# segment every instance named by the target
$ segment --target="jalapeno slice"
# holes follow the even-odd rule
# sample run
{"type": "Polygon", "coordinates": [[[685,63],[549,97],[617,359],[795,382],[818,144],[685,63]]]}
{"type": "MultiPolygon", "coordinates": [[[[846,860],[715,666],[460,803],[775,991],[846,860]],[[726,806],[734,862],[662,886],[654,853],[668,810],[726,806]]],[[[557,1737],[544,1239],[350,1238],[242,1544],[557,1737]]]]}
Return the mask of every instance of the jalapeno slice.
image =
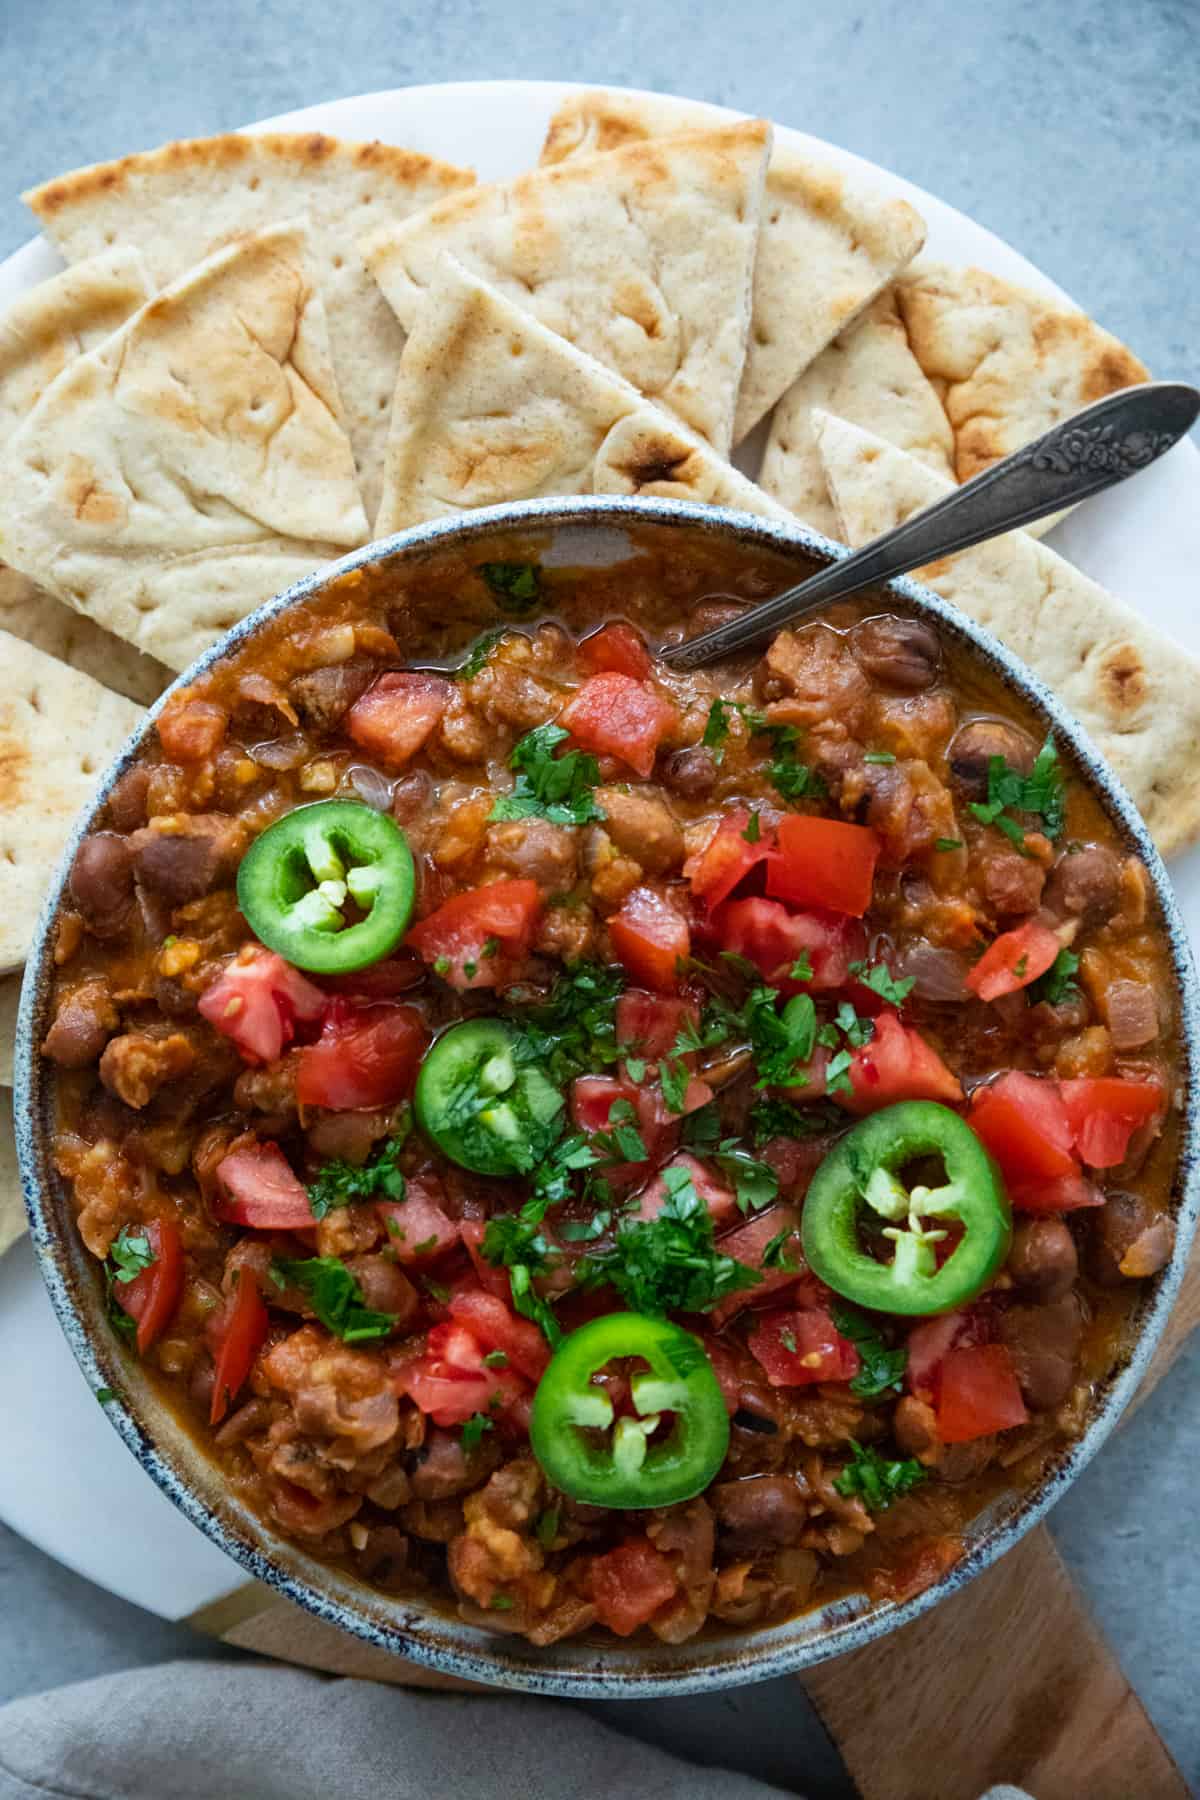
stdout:
{"type": "Polygon", "coordinates": [[[804,1204],[801,1231],[803,1254],[814,1273],[845,1298],[873,1310],[908,1315],[936,1314],[970,1299],[996,1274],[1008,1254],[1012,1231],[1011,1210],[998,1168],[976,1135],[958,1115],[936,1102],[910,1100],[879,1111],[852,1128],[817,1169],[804,1204]],[[906,1187],[899,1176],[904,1167],[929,1156],[941,1159],[946,1179],[939,1185],[906,1187]],[[863,1225],[872,1226],[895,1247],[890,1260],[880,1260],[862,1248],[863,1225]],[[948,1238],[947,1222],[961,1225],[963,1236],[939,1268],[937,1246],[948,1238]]]}
{"type": "Polygon", "coordinates": [[[730,1421],[713,1368],[697,1338],[667,1320],[631,1313],[617,1313],[598,1318],[572,1332],[559,1347],[539,1383],[533,1403],[530,1433],[535,1456],[552,1485],[576,1499],[609,1508],[628,1509],[670,1505],[693,1497],[706,1488],[726,1457],[730,1421]],[[635,1414],[616,1419],[609,1394],[591,1380],[609,1361],[637,1357],[650,1367],[629,1377],[635,1414]],[[674,1421],[664,1438],[655,1437],[668,1413],[674,1421]]]}
{"type": "Polygon", "coordinates": [[[360,803],[334,800],[300,807],[275,822],[257,839],[240,863],[237,884],[239,906],[258,939],[298,968],[323,975],[357,971],[385,957],[399,943],[411,919],[415,888],[414,861],[403,833],[390,817],[360,803]]]}
{"type": "Polygon", "coordinates": [[[415,1087],[414,1110],[421,1129],[453,1161],[475,1173],[503,1177],[528,1173],[544,1157],[557,1133],[564,1102],[562,1094],[528,1052],[525,1038],[513,1027],[497,1018],[478,1018],[457,1024],[440,1035],[424,1058],[415,1087]]]}

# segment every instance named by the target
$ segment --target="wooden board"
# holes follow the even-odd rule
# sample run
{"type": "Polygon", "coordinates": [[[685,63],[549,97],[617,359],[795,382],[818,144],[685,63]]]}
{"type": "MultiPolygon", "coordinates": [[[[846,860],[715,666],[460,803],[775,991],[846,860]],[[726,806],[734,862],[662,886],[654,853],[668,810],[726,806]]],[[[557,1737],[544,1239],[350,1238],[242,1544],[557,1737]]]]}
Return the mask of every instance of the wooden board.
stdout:
{"type": "MultiPolygon", "coordinates": [[[[991,1783],[1010,1780],[1043,1800],[1187,1800],[1188,1787],[1062,1563],[1045,1525],[960,1593],[901,1631],[808,1673],[803,1683],[865,1800],[975,1800],[991,1783]],[[930,1771],[930,1754],[936,1755],[936,1785],[930,1771]]],[[[1167,1372],[1200,1319],[1200,1255],[1197,1250],[1158,1350],[1134,1404],[1140,1403],[1167,1372]]]]}

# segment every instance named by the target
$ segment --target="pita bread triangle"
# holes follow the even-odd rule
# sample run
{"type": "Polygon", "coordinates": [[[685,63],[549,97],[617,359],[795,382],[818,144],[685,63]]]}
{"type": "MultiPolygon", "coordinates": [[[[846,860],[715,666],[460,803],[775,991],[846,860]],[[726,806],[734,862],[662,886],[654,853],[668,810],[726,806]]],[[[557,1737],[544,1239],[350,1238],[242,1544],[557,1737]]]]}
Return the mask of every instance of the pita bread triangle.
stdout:
{"type": "Polygon", "coordinates": [[[147,303],[101,346],[74,359],[52,383],[0,455],[0,556],[88,617],[174,668],[182,668],[223,630],[294,579],[366,539],[367,530],[329,356],[323,309],[307,263],[305,227],[293,223],[255,234],[208,259],[147,303]]]}
{"type": "Polygon", "coordinates": [[[790,514],[670,416],[644,399],[632,386],[554,333],[447,256],[416,317],[401,363],[385,472],[384,498],[378,528],[381,535],[423,520],[511,500],[542,495],[597,493],[645,494],[726,505],[790,522],[790,514]]]}
{"type": "Polygon", "coordinates": [[[167,284],[217,249],[248,234],[303,216],[309,221],[313,257],[327,313],[334,364],[368,515],[375,513],[390,402],[404,336],[357,253],[357,242],[372,224],[394,223],[473,182],[473,174],[413,151],[384,144],[347,142],[316,134],[263,133],[185,140],[68,174],[24,195],[49,237],[70,263],[92,256],[114,241],[139,249],[157,286],[167,284]]]}
{"type": "Polygon", "coordinates": [[[736,398],[745,358],[761,200],[772,128],[761,119],[639,144],[456,195],[419,217],[364,238],[362,252],[406,331],[412,329],[424,294],[447,252],[549,328],[618,373],[725,454],[731,445],[736,398]]]}
{"type": "MultiPolygon", "coordinates": [[[[1194,777],[1200,750],[1200,663],[1045,545],[1021,532],[1013,532],[918,570],[918,577],[993,633],[1047,682],[1083,725],[1133,798],[1163,854],[1170,855],[1200,838],[1200,786],[1194,777]]],[[[857,548],[941,498],[954,485],[918,461],[853,424],[818,411],[814,417],[817,444],[847,543],[857,548]]]]}
{"type": "Polygon", "coordinates": [[[864,316],[820,353],[783,397],[775,408],[759,478],[761,485],[809,525],[836,539],[840,523],[828,489],[811,422],[815,407],[868,429],[909,453],[947,479],[952,479],[953,435],[937,395],[912,354],[890,289],[874,301],[864,316]]]}
{"type": "MultiPolygon", "coordinates": [[[[75,265],[24,293],[0,318],[0,445],[11,435],[57,375],[76,356],[98,346],[153,294],[154,287],[138,252],[120,247],[75,265]]],[[[16,570],[0,565],[0,627],[70,664],[129,697],[147,704],[167,685],[169,671],[78,614],[16,570]]]]}
{"type": "Polygon", "coordinates": [[[954,267],[923,261],[899,279],[896,293],[913,355],[938,390],[955,436],[955,475],[963,483],[1097,399],[1150,378],[1147,369],[1124,345],[1083,313],[1023,289],[979,269],[954,267]]]}
{"type": "MultiPolygon", "coordinates": [[[[904,200],[883,198],[819,159],[775,145],[768,169],[754,285],[752,325],[734,423],[733,442],[738,444],[825,346],[849,325],[921,247],[926,231],[918,213],[904,200]]],[[[728,116],[723,109],[689,101],[595,90],[570,97],[551,120],[542,154],[542,164],[554,164],[681,131],[713,128],[728,116]]]]}
{"type": "Polygon", "coordinates": [[[141,718],[141,708],[19,639],[0,632],[0,665],[5,673],[0,695],[0,864],[3,868],[3,906],[0,910],[0,969],[11,969],[23,961],[48,884],[77,813],[92,797],[96,779],[141,718]]]}

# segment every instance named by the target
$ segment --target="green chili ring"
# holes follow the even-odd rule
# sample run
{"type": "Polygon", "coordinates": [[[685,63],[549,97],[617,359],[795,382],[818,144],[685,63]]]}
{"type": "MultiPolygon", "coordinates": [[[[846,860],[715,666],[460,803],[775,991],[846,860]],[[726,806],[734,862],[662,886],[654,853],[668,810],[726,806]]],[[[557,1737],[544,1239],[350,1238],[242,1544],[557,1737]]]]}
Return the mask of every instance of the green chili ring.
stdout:
{"type": "Polygon", "coordinates": [[[538,1063],[523,1058],[521,1033],[500,1018],[483,1017],[463,1021],[444,1032],[425,1055],[414,1091],[415,1118],[424,1133],[451,1160],[477,1174],[505,1177],[529,1173],[547,1152],[557,1132],[565,1100],[538,1063]]]}
{"type": "Polygon", "coordinates": [[[534,1454],[551,1484],[577,1500],[609,1508],[630,1509],[670,1505],[693,1498],[708,1486],[726,1458],[730,1431],[728,1414],[714,1370],[698,1339],[669,1321],[630,1312],[601,1316],[571,1333],[558,1348],[535,1393],[529,1434],[534,1454]],[[650,1371],[632,1374],[630,1384],[636,1415],[615,1420],[611,1398],[591,1378],[611,1360],[632,1356],[648,1362],[650,1371]],[[674,1414],[674,1424],[664,1440],[650,1442],[665,1412],[674,1414]]]}
{"type": "Polygon", "coordinates": [[[956,1113],[932,1101],[908,1101],[886,1108],[864,1119],[842,1139],[815,1172],[804,1205],[801,1230],[803,1252],[810,1269],[834,1291],[869,1310],[906,1315],[927,1315],[947,1311],[976,1295],[1002,1267],[1011,1243],[1012,1213],[999,1170],[978,1137],[956,1113]],[[905,1190],[897,1175],[905,1164],[935,1154],[943,1159],[947,1183],[935,1189],[905,1190]],[[864,1213],[889,1222],[883,1233],[896,1244],[892,1261],[879,1261],[862,1249],[859,1224],[864,1213]],[[963,1237],[939,1268],[934,1245],[946,1237],[942,1219],[963,1225],[963,1237]]]}
{"type": "Polygon", "coordinates": [[[346,974],[378,962],[397,946],[410,923],[415,895],[415,869],[406,837],[391,818],[360,802],[333,800],[300,807],[280,818],[261,834],[241,861],[237,878],[238,905],[258,938],[296,967],[316,974],[346,974]],[[364,916],[352,922],[342,911],[349,900],[364,916]]]}

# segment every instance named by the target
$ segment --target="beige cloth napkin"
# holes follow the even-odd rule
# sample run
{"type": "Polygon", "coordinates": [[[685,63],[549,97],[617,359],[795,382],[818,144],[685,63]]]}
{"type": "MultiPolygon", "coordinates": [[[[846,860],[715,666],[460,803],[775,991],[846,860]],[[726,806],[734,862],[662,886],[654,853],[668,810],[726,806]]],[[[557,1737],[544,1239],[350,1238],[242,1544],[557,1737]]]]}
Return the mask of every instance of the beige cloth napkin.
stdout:
{"type": "MultiPolygon", "coordinates": [[[[429,1694],[265,1664],[182,1662],[119,1673],[0,1707],[0,1800],[504,1800],[577,1800],[601,1795],[617,1800],[769,1800],[785,1791],[730,1771],[690,1764],[621,1734],[563,1703],[506,1695],[429,1694]]],[[[996,1788],[983,1800],[1030,1800],[1017,1789],[996,1788]]]]}

